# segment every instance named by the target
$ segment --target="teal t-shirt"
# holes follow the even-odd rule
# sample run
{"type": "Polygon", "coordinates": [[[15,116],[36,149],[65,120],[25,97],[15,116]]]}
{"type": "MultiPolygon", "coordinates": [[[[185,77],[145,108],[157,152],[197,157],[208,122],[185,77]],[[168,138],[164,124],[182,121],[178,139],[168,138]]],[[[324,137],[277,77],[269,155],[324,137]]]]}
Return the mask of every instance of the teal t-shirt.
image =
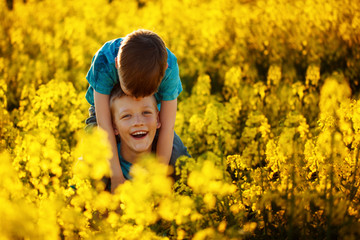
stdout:
{"type": "Polygon", "coordinates": [[[125,178],[125,179],[129,180],[133,178],[130,175],[130,169],[132,165],[133,164],[129,162],[124,159],[121,155],[120,151],[121,147],[121,143],[118,143],[117,145],[119,158],[120,164],[123,174],[125,178]]]}
{"type": "MultiPolygon", "coordinates": [[[[94,56],[89,70],[87,74],[86,78],[90,85],[86,93],[86,98],[89,103],[94,106],[94,97],[93,90],[103,94],[109,95],[114,85],[118,83],[119,79],[116,67],[115,66],[115,58],[117,55],[123,38],[119,38],[107,42],[100,48],[94,56]]],[[[168,67],[155,95],[159,109],[161,101],[168,101],[176,99],[181,92],[182,88],[176,56],[167,48],[168,57],[167,61],[168,67]]]]}

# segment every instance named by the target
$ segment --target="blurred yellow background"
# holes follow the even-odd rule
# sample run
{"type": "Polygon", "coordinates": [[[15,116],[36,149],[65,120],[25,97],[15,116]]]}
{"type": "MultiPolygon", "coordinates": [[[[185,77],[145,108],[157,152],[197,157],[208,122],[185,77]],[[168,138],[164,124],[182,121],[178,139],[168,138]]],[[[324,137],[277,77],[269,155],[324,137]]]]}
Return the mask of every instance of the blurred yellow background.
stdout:
{"type": "Polygon", "coordinates": [[[360,5],[358,1],[312,0],[231,0],[227,1],[211,0],[133,0],[93,1],[7,0],[0,3],[0,239],[217,239],[288,239],[359,238],[360,201],[359,182],[360,106],[359,95],[360,57],[360,5]],[[153,158],[143,160],[134,169],[134,180],[121,186],[115,195],[104,192],[101,177],[109,174],[107,159],[109,155],[105,134],[99,130],[91,135],[83,133],[88,106],[84,96],[88,84],[85,78],[94,54],[106,41],[123,36],[139,28],[155,31],[163,38],[168,48],[177,56],[184,89],[180,96],[175,128],[194,158],[179,158],[176,170],[181,177],[174,185],[166,178],[153,158]]]}

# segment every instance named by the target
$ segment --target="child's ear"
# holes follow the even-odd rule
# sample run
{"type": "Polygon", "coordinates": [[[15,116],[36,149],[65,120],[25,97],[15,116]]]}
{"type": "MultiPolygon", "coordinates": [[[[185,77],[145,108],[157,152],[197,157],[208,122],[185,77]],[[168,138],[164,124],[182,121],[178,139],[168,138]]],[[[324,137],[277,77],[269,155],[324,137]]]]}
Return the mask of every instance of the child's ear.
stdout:
{"type": "Polygon", "coordinates": [[[115,125],[113,124],[114,133],[115,135],[119,135],[119,133],[115,125]]]}
{"type": "Polygon", "coordinates": [[[159,116],[159,112],[157,112],[157,128],[158,130],[161,126],[160,117],[159,116]]]}

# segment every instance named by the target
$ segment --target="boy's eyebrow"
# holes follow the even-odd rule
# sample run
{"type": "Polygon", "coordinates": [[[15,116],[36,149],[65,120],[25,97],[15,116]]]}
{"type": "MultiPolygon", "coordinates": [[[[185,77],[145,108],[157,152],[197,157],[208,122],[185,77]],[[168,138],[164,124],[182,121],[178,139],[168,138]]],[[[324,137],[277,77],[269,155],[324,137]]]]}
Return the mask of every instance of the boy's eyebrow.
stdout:
{"type": "Polygon", "coordinates": [[[155,106],[152,104],[148,104],[150,105],[146,105],[143,107],[149,108],[153,108],[155,106]]]}
{"type": "Polygon", "coordinates": [[[120,108],[117,110],[119,114],[125,113],[130,111],[132,109],[130,108],[123,108],[125,109],[120,108]]]}
{"type": "Polygon", "coordinates": [[[150,105],[146,105],[146,108],[153,109],[151,110],[157,111],[157,106],[153,104],[148,104],[150,105]]]}

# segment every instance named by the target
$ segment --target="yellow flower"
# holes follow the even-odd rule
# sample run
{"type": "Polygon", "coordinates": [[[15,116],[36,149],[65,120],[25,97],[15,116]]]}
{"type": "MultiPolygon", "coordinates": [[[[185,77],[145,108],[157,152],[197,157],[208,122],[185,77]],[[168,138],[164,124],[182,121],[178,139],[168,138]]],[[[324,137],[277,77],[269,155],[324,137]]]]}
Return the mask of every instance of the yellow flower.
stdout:
{"type": "Polygon", "coordinates": [[[188,179],[188,183],[191,188],[197,193],[203,193],[201,194],[211,193],[221,195],[226,195],[235,192],[236,188],[234,185],[227,183],[223,181],[223,176],[221,170],[216,167],[212,161],[207,160],[202,163],[202,165],[200,168],[191,172],[188,179]]]}
{"type": "Polygon", "coordinates": [[[190,197],[186,196],[177,196],[173,198],[165,198],[165,199],[161,201],[160,206],[158,210],[161,217],[169,221],[175,220],[176,224],[180,225],[185,223],[189,221],[190,216],[196,212],[193,201],[190,197]]]}
{"type": "Polygon", "coordinates": [[[320,78],[320,67],[317,65],[309,65],[306,72],[306,85],[312,85],[317,86],[320,78]]]}
{"type": "Polygon", "coordinates": [[[208,229],[204,229],[197,232],[194,237],[193,240],[199,240],[212,239],[215,232],[216,231],[212,228],[206,228],[208,229]]]}
{"type": "Polygon", "coordinates": [[[255,222],[249,222],[251,223],[247,223],[243,226],[243,230],[246,232],[252,232],[256,229],[257,225],[257,223],[255,222]]]}
{"type": "Polygon", "coordinates": [[[224,219],[223,221],[221,221],[218,227],[218,231],[222,233],[223,232],[226,230],[227,223],[224,219]]]}
{"type": "Polygon", "coordinates": [[[209,193],[206,193],[204,197],[204,201],[207,206],[209,209],[213,209],[215,206],[216,202],[216,198],[213,194],[209,193]]]}
{"type": "Polygon", "coordinates": [[[280,82],[282,75],[281,71],[281,67],[277,65],[271,65],[268,71],[267,81],[267,85],[269,86],[271,85],[278,86],[280,82]]]}
{"type": "Polygon", "coordinates": [[[99,180],[104,176],[109,176],[110,172],[110,169],[108,160],[112,155],[108,141],[106,132],[100,129],[96,129],[90,134],[79,133],[78,137],[79,141],[74,152],[74,156],[77,160],[74,164],[74,173],[78,175],[82,178],[87,178],[89,177],[94,179],[99,180]]]}

